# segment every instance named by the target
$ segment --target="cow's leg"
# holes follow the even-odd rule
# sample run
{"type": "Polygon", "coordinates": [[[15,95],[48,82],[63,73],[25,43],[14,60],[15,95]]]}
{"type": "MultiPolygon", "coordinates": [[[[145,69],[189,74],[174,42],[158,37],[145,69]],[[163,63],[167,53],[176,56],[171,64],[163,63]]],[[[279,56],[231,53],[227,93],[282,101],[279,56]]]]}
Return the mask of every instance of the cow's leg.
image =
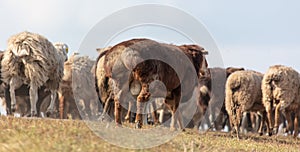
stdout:
{"type": "Polygon", "coordinates": [[[136,128],[141,128],[143,123],[143,120],[142,115],[145,108],[145,102],[149,100],[150,94],[149,89],[149,85],[147,84],[142,84],[142,88],[140,93],[137,98],[137,110],[135,124],[136,122],[136,128]]]}
{"type": "Polygon", "coordinates": [[[51,90],[51,98],[49,107],[47,109],[46,114],[48,118],[51,114],[53,114],[55,103],[57,96],[57,92],[55,90],[51,90]]]}
{"type": "Polygon", "coordinates": [[[181,96],[175,95],[175,110],[174,108],[175,116],[175,120],[177,120],[177,125],[178,123],[179,129],[181,129],[183,131],[185,131],[185,129],[183,125],[182,114],[178,108],[179,107],[180,99],[181,96]]]}
{"type": "Polygon", "coordinates": [[[130,118],[133,104],[132,101],[129,101],[128,104],[128,109],[125,117],[125,121],[130,122],[130,118]]]}
{"type": "Polygon", "coordinates": [[[168,106],[171,111],[172,116],[171,117],[170,129],[171,131],[175,131],[176,130],[175,125],[176,121],[180,129],[182,129],[184,132],[184,129],[182,121],[182,116],[180,112],[181,111],[177,111],[176,113],[177,108],[178,110],[178,105],[180,105],[175,103],[177,99],[176,98],[175,96],[175,100],[169,101],[167,103],[168,106]]]}
{"type": "Polygon", "coordinates": [[[160,124],[159,123],[159,122],[157,114],[157,110],[155,109],[157,109],[156,104],[155,102],[151,102],[152,109],[153,111],[151,113],[154,125],[160,124]]]}
{"type": "Polygon", "coordinates": [[[159,123],[161,123],[162,125],[164,117],[165,107],[163,106],[161,110],[159,112],[159,123]]]}
{"type": "Polygon", "coordinates": [[[38,98],[38,87],[33,85],[30,85],[29,93],[30,97],[31,110],[31,114],[32,118],[33,116],[37,116],[37,110],[36,106],[38,98]]]}
{"type": "Polygon", "coordinates": [[[145,102],[142,102],[139,98],[137,101],[137,110],[135,122],[136,124],[136,128],[142,128],[143,122],[143,115],[145,107],[145,102]]]}
{"type": "Polygon", "coordinates": [[[122,92],[122,90],[119,90],[119,91],[116,95],[114,99],[114,103],[115,107],[114,106],[115,110],[115,115],[114,113],[115,117],[115,122],[117,125],[121,125],[121,116],[122,108],[120,103],[120,99],[122,92]]]}
{"type": "Polygon", "coordinates": [[[176,119],[176,115],[175,117],[176,114],[173,109],[174,109],[176,108],[171,108],[171,118],[170,129],[171,131],[175,131],[176,130],[175,125],[176,119]]]}

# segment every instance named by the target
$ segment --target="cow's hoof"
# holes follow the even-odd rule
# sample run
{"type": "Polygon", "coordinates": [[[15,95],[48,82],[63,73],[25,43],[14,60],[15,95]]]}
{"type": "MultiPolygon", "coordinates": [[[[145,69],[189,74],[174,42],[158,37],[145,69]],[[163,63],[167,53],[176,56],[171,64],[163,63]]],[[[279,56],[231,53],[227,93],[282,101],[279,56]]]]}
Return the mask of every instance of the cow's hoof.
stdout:
{"type": "Polygon", "coordinates": [[[103,115],[99,115],[101,116],[97,119],[102,122],[105,120],[105,116],[103,115]]]}
{"type": "Polygon", "coordinates": [[[160,122],[156,122],[155,121],[154,126],[160,126],[162,124],[160,122]]]}
{"type": "Polygon", "coordinates": [[[47,110],[46,112],[46,116],[49,117],[51,116],[53,112],[51,110],[47,110]]]}
{"type": "Polygon", "coordinates": [[[176,128],[174,127],[170,127],[170,131],[176,131],[176,128]]]}
{"type": "Polygon", "coordinates": [[[115,128],[122,128],[122,124],[118,123],[116,123],[115,128]]]}
{"type": "Polygon", "coordinates": [[[272,132],[270,132],[269,131],[268,136],[272,136],[272,132]]]}
{"type": "Polygon", "coordinates": [[[273,133],[275,136],[278,132],[278,131],[277,127],[273,129],[273,133]]]}
{"type": "Polygon", "coordinates": [[[135,125],[136,130],[137,129],[141,129],[142,127],[142,123],[139,122],[141,121],[137,121],[135,125]]]}

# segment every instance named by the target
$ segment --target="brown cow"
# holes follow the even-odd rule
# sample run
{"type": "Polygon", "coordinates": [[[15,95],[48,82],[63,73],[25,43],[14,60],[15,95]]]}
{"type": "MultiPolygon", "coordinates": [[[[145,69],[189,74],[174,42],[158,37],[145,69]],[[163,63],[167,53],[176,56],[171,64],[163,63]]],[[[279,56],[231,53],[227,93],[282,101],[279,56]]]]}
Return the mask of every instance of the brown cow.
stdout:
{"type": "MultiPolygon", "coordinates": [[[[193,90],[196,86],[197,76],[202,76],[207,74],[207,63],[204,56],[207,52],[202,48],[196,45],[185,45],[179,46],[160,43],[147,39],[133,39],[118,44],[114,46],[106,53],[105,58],[104,65],[106,76],[110,78],[114,81],[113,88],[115,107],[115,119],[116,123],[121,124],[121,119],[120,115],[121,109],[121,105],[125,96],[129,93],[129,84],[132,83],[139,84],[140,88],[141,88],[137,97],[137,104],[136,127],[141,129],[142,125],[142,112],[147,101],[152,97],[154,98],[159,97],[166,97],[166,105],[170,108],[172,112],[171,129],[175,129],[175,120],[180,121],[179,113],[175,113],[179,105],[180,98],[186,96],[186,97],[191,96],[193,90]],[[164,84],[166,91],[161,88],[154,88],[155,92],[151,92],[149,87],[156,79],[164,84]],[[194,71],[196,71],[196,78],[190,79],[187,77],[194,71]],[[190,62],[184,62],[184,53],[190,62]],[[185,94],[181,94],[181,87],[182,87],[185,94]],[[193,63],[193,65],[189,67],[189,63],[193,63]],[[172,65],[180,65],[174,68],[172,65]],[[171,63],[165,63],[166,61],[171,63]]],[[[179,123],[179,127],[183,128],[182,123],[179,123]]]]}

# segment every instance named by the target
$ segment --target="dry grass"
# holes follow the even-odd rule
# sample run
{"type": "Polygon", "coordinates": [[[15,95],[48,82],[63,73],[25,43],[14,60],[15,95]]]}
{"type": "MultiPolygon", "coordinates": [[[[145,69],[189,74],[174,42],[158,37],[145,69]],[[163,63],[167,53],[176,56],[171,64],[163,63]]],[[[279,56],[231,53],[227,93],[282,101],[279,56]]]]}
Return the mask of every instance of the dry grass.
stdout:
{"type": "Polygon", "coordinates": [[[11,118],[13,117],[0,117],[0,151],[111,151],[109,152],[118,151],[151,151],[155,152],[160,151],[300,151],[300,140],[289,137],[274,136],[270,137],[265,136],[261,137],[253,135],[242,136],[242,139],[238,141],[235,137],[233,137],[228,133],[209,132],[205,134],[200,134],[192,130],[188,130],[180,134],[170,141],[162,145],[148,149],[140,150],[125,149],[109,144],[94,134],[86,125],[83,121],[65,120],[39,119],[11,118]]]}

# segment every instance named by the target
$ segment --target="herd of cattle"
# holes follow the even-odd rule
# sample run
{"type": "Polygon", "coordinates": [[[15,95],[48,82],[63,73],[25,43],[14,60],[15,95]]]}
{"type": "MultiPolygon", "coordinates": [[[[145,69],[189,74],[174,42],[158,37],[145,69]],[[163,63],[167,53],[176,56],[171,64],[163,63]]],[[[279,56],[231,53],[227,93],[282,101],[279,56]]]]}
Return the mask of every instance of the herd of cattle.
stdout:
{"type": "Polygon", "coordinates": [[[95,61],[86,56],[82,56],[75,53],[68,57],[68,46],[63,43],[52,43],[41,35],[29,32],[21,32],[9,38],[6,50],[0,52],[1,66],[1,89],[1,104],[6,110],[6,115],[15,115],[37,117],[48,117],[64,119],[90,119],[103,121],[108,114],[120,126],[125,120],[135,124],[136,128],[142,128],[145,123],[152,122],[156,125],[161,124],[170,117],[169,127],[172,131],[177,128],[193,127],[198,128],[205,124],[217,130],[221,130],[226,126],[239,137],[241,131],[247,121],[247,128],[257,132],[261,135],[266,134],[270,135],[279,133],[279,126],[283,124],[285,132],[292,134],[297,138],[299,131],[300,99],[300,74],[292,68],[281,65],[271,66],[265,74],[254,71],[231,67],[225,68],[209,68],[205,55],[209,54],[205,49],[197,45],[177,45],[161,43],[148,39],[134,39],[122,42],[111,47],[100,49],[96,49],[100,55],[95,61]],[[189,112],[189,108],[180,108],[188,102],[196,110],[190,119],[184,114],[189,112]]]}

